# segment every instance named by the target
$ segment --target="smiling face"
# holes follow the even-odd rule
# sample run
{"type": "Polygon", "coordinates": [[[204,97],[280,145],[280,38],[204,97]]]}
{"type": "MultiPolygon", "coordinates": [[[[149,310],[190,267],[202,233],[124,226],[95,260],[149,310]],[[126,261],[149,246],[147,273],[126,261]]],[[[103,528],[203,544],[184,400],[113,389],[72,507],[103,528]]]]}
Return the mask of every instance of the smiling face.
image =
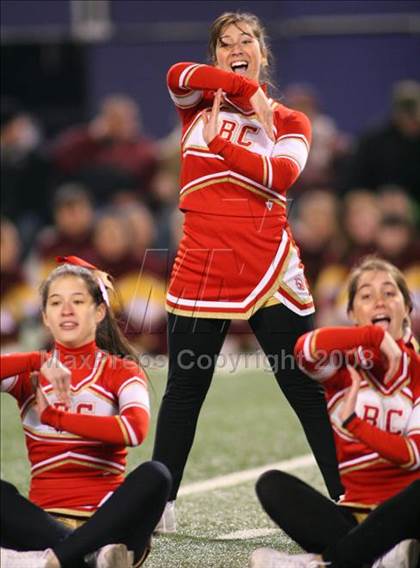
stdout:
{"type": "Polygon", "coordinates": [[[352,308],[349,312],[350,317],[359,325],[368,325],[373,324],[381,326],[384,330],[388,331],[395,340],[402,338],[404,327],[404,320],[408,317],[409,309],[405,302],[404,297],[392,274],[384,270],[367,270],[362,272],[358,280],[352,308]]]}
{"type": "Polygon", "coordinates": [[[69,348],[76,348],[94,340],[97,326],[105,316],[105,308],[104,304],[97,305],[94,301],[83,278],[78,276],[70,275],[64,275],[53,280],[49,287],[47,299],[43,314],[44,323],[49,329],[56,341],[69,348]]]}
{"type": "Polygon", "coordinates": [[[215,65],[223,70],[237,73],[245,76],[255,81],[259,81],[260,74],[262,66],[267,64],[267,59],[266,54],[261,46],[259,41],[253,32],[251,25],[243,21],[239,21],[225,26],[221,31],[217,41],[215,52],[215,65]]]}

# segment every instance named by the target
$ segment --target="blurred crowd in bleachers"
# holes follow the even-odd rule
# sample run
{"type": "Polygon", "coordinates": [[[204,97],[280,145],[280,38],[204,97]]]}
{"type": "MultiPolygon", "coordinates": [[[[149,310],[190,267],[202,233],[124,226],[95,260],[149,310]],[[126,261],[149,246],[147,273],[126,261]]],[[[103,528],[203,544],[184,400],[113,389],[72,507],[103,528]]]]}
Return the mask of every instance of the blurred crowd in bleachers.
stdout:
{"type": "MultiPolygon", "coordinates": [[[[108,271],[115,279],[118,293],[113,301],[124,330],[141,351],[157,354],[166,351],[164,298],[166,285],[182,227],[182,215],[177,209],[179,165],[179,130],[175,129],[164,140],[153,140],[142,132],[140,109],[128,96],[116,94],[106,98],[91,121],[65,130],[46,140],[41,124],[14,100],[1,99],[1,350],[14,349],[18,342],[26,348],[44,347],[47,341],[41,331],[37,290],[40,282],[55,263],[56,256],[78,255],[108,271]]],[[[420,335],[420,242],[419,238],[420,158],[420,83],[405,81],[395,85],[390,97],[392,110],[381,124],[371,125],[356,139],[339,130],[333,118],[320,105],[318,96],[309,85],[291,85],[284,90],[284,103],[308,114],[313,125],[313,145],[305,171],[289,195],[289,218],[317,304],[317,325],[347,324],[343,287],[350,267],[365,254],[376,253],[397,265],[406,275],[418,308],[412,319],[413,330],[420,335]]],[[[234,322],[228,348],[253,348],[246,323],[234,322]]]]}

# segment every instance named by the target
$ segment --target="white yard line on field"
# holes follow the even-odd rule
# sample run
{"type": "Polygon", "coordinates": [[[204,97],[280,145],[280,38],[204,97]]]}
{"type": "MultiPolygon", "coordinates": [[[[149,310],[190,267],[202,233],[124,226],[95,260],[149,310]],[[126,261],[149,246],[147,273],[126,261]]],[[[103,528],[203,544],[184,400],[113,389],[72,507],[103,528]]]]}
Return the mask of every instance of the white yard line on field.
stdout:
{"type": "Polygon", "coordinates": [[[221,476],[218,476],[204,481],[191,483],[186,485],[180,489],[179,496],[186,496],[195,494],[233,486],[258,478],[261,474],[270,469],[279,469],[283,471],[292,471],[299,468],[317,465],[312,454],[305,455],[289,459],[276,463],[266,465],[221,476]]]}
{"type": "Polygon", "coordinates": [[[279,533],[279,528],[259,528],[257,529],[252,529],[240,530],[230,533],[218,536],[216,540],[243,540],[255,538],[259,538],[279,533]]]}

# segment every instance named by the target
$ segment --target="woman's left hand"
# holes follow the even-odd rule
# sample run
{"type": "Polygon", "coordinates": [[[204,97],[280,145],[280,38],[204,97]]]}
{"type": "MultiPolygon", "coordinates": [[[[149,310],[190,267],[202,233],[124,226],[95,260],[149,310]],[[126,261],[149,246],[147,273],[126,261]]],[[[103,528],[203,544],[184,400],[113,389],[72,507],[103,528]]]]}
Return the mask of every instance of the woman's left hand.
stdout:
{"type": "Polygon", "coordinates": [[[380,349],[381,351],[387,359],[388,363],[388,368],[386,373],[384,377],[384,384],[386,385],[393,377],[397,372],[400,366],[402,357],[402,352],[400,348],[389,332],[385,331],[384,337],[380,345],[380,349]]]}
{"type": "Polygon", "coordinates": [[[204,123],[203,133],[203,137],[207,145],[213,140],[218,133],[218,119],[221,101],[222,95],[222,89],[218,89],[215,95],[213,103],[211,110],[206,110],[202,115],[204,123]]]}
{"type": "Polygon", "coordinates": [[[270,103],[267,97],[261,87],[254,93],[254,94],[250,99],[251,104],[257,116],[260,123],[267,135],[271,141],[275,142],[274,127],[274,113],[270,103]]]}
{"type": "Polygon", "coordinates": [[[345,422],[355,411],[359,389],[360,388],[361,378],[360,374],[352,367],[349,365],[346,367],[350,374],[352,382],[351,386],[347,390],[347,391],[343,400],[343,405],[340,412],[340,417],[342,422],[345,422]]]}

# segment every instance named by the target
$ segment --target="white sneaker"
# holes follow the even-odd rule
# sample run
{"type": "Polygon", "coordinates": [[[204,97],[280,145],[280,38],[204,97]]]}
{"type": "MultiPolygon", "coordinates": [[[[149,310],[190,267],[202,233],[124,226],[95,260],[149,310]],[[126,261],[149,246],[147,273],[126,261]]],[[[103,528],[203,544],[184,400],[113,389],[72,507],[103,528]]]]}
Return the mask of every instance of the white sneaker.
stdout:
{"type": "Polygon", "coordinates": [[[51,558],[48,550],[38,551],[18,551],[1,547],[0,550],[0,566],[3,568],[48,568],[51,566],[50,559],[51,558]]]}
{"type": "Polygon", "coordinates": [[[402,541],[375,562],[372,566],[372,568],[417,568],[417,562],[420,556],[420,541],[411,539],[402,541]]]}
{"type": "Polygon", "coordinates": [[[175,501],[169,501],[166,505],[164,511],[160,520],[156,527],[154,532],[157,534],[161,534],[176,533],[176,522],[175,505],[175,501]]]}
{"type": "Polygon", "coordinates": [[[319,558],[314,554],[305,554],[291,555],[279,552],[273,549],[267,548],[261,548],[254,551],[250,557],[249,568],[318,568],[329,565],[319,560],[319,558]]]}
{"type": "Polygon", "coordinates": [[[85,560],[88,565],[93,568],[130,568],[132,565],[132,556],[128,551],[126,545],[122,544],[111,544],[100,548],[98,551],[85,557],[85,560]]]}

